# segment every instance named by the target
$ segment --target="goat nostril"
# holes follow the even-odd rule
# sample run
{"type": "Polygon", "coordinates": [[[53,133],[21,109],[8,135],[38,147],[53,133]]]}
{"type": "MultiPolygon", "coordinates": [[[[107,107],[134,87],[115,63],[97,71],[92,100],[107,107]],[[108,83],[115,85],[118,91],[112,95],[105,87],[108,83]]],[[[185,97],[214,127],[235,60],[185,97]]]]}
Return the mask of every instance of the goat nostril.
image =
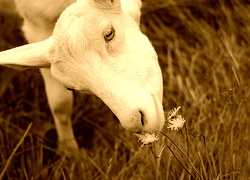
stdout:
{"type": "Polygon", "coordinates": [[[75,91],[73,88],[69,88],[67,87],[65,88],[69,91],[75,91]]]}
{"type": "Polygon", "coordinates": [[[140,111],[139,111],[141,115],[141,123],[143,127],[145,123],[144,118],[144,114],[140,111]]]}

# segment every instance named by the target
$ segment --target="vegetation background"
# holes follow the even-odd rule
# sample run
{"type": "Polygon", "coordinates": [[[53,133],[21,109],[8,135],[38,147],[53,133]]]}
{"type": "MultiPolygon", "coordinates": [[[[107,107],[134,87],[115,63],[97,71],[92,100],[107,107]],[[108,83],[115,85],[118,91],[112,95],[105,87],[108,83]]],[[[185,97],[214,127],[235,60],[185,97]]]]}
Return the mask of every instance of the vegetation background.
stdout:
{"type": "MultiPolygon", "coordinates": [[[[22,72],[0,66],[0,177],[6,179],[149,179],[250,179],[250,64],[250,0],[143,0],[141,24],[141,29],[151,40],[158,54],[164,80],[164,106],[167,118],[168,111],[177,106],[181,106],[181,113],[186,119],[186,127],[188,131],[182,130],[175,133],[165,127],[164,132],[169,138],[164,138],[155,145],[154,150],[159,154],[161,147],[167,145],[159,158],[154,157],[149,145],[141,147],[135,136],[122,128],[117,120],[107,107],[95,96],[75,94],[75,105],[73,119],[75,134],[79,143],[82,147],[78,159],[71,159],[56,153],[56,134],[45,96],[43,81],[38,70],[29,70],[22,72]],[[25,139],[20,140],[31,122],[32,126],[25,139]],[[20,147],[14,152],[17,143],[21,143],[20,147]]],[[[7,0],[0,0],[0,51],[26,43],[20,28],[22,21],[14,11],[14,6],[7,0]]]]}

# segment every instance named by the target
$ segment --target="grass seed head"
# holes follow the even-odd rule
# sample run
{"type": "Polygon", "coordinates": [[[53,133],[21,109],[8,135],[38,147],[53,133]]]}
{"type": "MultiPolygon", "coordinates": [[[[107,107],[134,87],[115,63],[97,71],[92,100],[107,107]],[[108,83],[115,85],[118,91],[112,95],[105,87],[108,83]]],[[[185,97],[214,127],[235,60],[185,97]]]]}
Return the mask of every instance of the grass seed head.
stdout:
{"type": "Polygon", "coordinates": [[[153,143],[154,142],[158,140],[159,140],[158,134],[157,136],[154,132],[153,134],[146,133],[144,134],[136,134],[139,139],[137,140],[140,141],[141,141],[142,145],[142,146],[153,143]]]}
{"type": "Polygon", "coordinates": [[[183,127],[186,121],[181,115],[177,115],[176,117],[169,120],[169,126],[166,128],[170,128],[171,130],[175,130],[177,131],[183,127]]]}
{"type": "Polygon", "coordinates": [[[169,118],[168,116],[169,122],[169,126],[166,128],[170,128],[171,130],[175,130],[177,131],[183,127],[186,121],[182,116],[178,114],[181,107],[180,105],[179,107],[175,108],[169,112],[169,118]]]}

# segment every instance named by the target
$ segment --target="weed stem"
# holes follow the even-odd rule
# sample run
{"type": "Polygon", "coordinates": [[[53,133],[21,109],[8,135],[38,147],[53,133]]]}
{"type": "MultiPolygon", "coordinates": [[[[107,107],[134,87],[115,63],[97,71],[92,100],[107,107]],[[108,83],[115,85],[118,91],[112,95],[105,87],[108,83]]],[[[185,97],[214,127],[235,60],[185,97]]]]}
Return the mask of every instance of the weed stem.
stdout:
{"type": "MultiPolygon", "coordinates": [[[[194,170],[195,170],[196,174],[200,176],[200,178],[202,178],[198,171],[197,170],[194,166],[192,162],[190,160],[186,155],[179,147],[170,137],[163,132],[161,132],[164,136],[168,138],[174,145],[183,155],[188,161],[194,170]]],[[[175,158],[179,161],[174,154],[172,150],[171,151],[175,158]]],[[[187,169],[181,164],[185,170],[187,169]]],[[[169,145],[168,148],[170,149],[169,145]]],[[[190,172],[188,171],[187,171],[188,173],[190,172]]]]}
{"type": "Polygon", "coordinates": [[[30,123],[24,134],[19,142],[16,146],[8,159],[4,168],[0,175],[0,180],[2,180],[3,177],[9,165],[17,150],[24,140],[28,133],[32,125],[32,123],[30,123]]]}

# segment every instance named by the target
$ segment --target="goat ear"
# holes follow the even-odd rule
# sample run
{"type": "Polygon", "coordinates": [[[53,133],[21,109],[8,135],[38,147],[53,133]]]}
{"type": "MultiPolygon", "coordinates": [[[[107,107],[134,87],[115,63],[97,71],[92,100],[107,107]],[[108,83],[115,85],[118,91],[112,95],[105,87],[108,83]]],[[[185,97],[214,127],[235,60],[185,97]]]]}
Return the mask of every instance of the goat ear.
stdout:
{"type": "Polygon", "coordinates": [[[52,46],[53,42],[52,38],[49,38],[49,39],[39,42],[25,45],[8,50],[0,52],[0,65],[2,65],[18,69],[37,68],[46,67],[50,67],[51,64],[50,59],[50,50],[52,46]]]}

